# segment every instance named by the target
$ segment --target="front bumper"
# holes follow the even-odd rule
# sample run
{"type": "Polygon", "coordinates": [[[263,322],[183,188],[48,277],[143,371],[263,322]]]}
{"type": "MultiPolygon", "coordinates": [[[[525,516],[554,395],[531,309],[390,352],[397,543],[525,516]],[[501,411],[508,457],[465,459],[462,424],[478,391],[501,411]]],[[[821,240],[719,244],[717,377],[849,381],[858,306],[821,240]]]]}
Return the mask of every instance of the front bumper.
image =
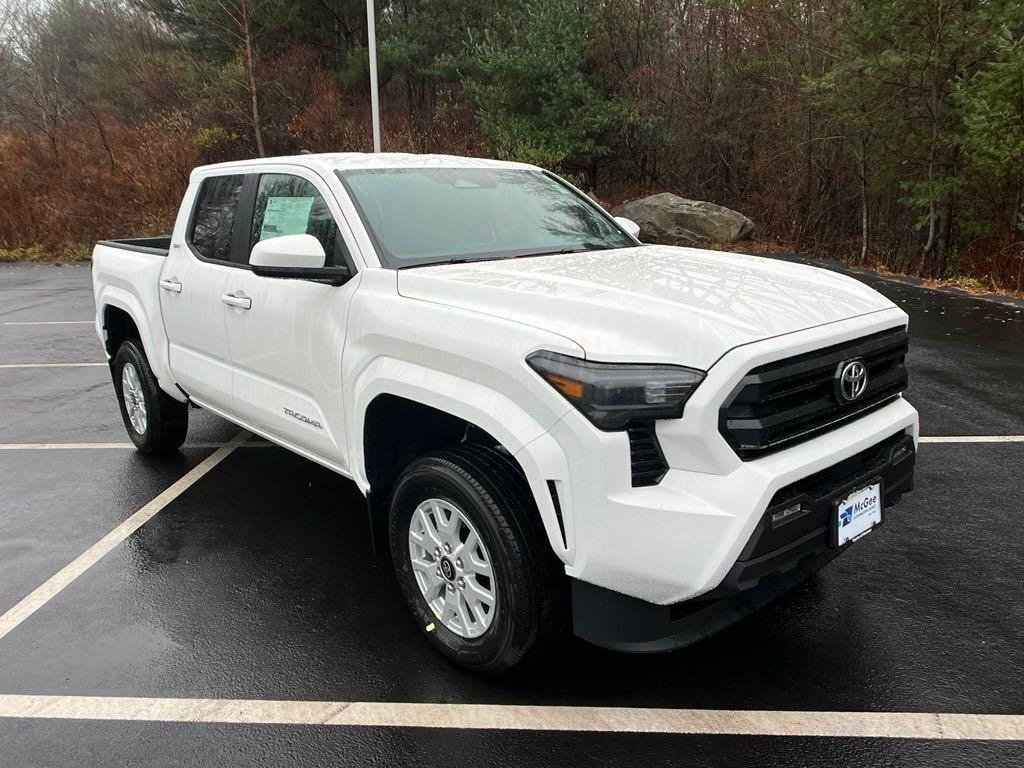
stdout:
{"type": "Polygon", "coordinates": [[[727,578],[776,493],[787,486],[833,466],[899,432],[917,438],[918,418],[915,409],[900,397],[827,432],[753,460],[743,461],[719,432],[721,404],[749,371],[760,365],[814,351],[898,326],[906,315],[895,309],[778,337],[734,349],[717,361],[686,405],[683,418],[656,422],[657,436],[668,470],[656,485],[635,488],[632,482],[630,441],[625,433],[597,431],[576,409],[570,409],[548,431],[522,447],[515,455],[527,476],[545,523],[551,547],[564,563],[568,577],[659,605],[675,604],[711,592],[727,578]]]}
{"type": "Polygon", "coordinates": [[[578,580],[573,579],[573,617],[575,634],[597,645],[626,652],[657,652],[687,646],[720,630],[779,597],[849,547],[831,548],[834,502],[858,488],[881,479],[884,505],[887,509],[897,503],[905,492],[912,490],[916,454],[913,436],[901,431],[837,463],[777,490],[735,563],[718,585],[698,598],[670,605],[659,605],[578,580]],[[772,518],[781,510],[798,506],[801,511],[780,522],[772,518]]]}
{"type": "MultiPolygon", "coordinates": [[[[759,569],[774,573],[791,564],[797,551],[779,554],[751,543],[763,518],[779,492],[831,468],[895,436],[907,436],[917,445],[918,412],[900,396],[828,431],[759,458],[743,461],[720,433],[721,405],[750,371],[760,366],[836,345],[901,326],[907,316],[894,308],[734,348],[717,361],[685,406],[683,418],[656,422],[657,437],[668,470],[657,484],[639,488],[632,484],[630,442],[626,433],[597,431],[576,409],[570,409],[542,435],[525,445],[515,454],[528,479],[545,523],[552,548],[565,564],[565,573],[581,585],[576,588],[581,606],[589,600],[587,593],[616,595],[600,603],[618,600],[652,604],[643,611],[662,613],[659,607],[676,606],[671,614],[677,619],[695,599],[707,595],[716,602],[727,597],[750,606],[768,601],[772,591],[759,569]]],[[[791,581],[803,567],[819,567],[805,556],[787,572],[791,581]]],[[[822,560],[831,556],[831,550],[820,554],[822,560]]]]}
{"type": "MultiPolygon", "coordinates": [[[[569,414],[553,427],[547,437],[549,461],[536,463],[557,492],[563,514],[566,572],[572,578],[659,605],[670,605],[694,598],[718,588],[742,555],[763,516],[780,490],[844,461],[894,435],[903,434],[917,438],[917,412],[902,397],[822,436],[754,461],[739,462],[722,473],[670,468],[658,486],[630,487],[628,441],[622,433],[600,433],[576,424],[578,414],[569,414]],[[565,446],[565,455],[586,457],[580,461],[558,460],[557,446],[565,446]]],[[[537,450],[542,440],[527,448],[537,450]]]]}

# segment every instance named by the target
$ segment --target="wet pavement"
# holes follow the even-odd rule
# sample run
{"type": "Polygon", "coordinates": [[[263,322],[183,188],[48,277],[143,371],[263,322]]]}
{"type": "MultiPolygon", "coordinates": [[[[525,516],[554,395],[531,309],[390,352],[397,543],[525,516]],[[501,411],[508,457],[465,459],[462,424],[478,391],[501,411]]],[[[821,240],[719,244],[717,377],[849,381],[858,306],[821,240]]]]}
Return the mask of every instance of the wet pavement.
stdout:
{"type": "MultiPolygon", "coordinates": [[[[1024,475],[1024,443],[922,443],[916,491],[891,512],[886,524],[784,599],[711,639],[674,655],[618,656],[569,639],[543,665],[508,680],[480,679],[448,666],[423,643],[406,613],[387,562],[370,557],[364,504],[350,482],[279,448],[240,448],[4,637],[0,637],[0,694],[604,706],[697,709],[1024,714],[1024,601],[1020,488],[1024,475]]],[[[322,726],[112,722],[0,718],[0,765],[132,764],[419,765],[675,765],[1022,765],[1024,745],[1014,742],[674,735],[322,726]]],[[[167,487],[239,430],[207,413],[193,411],[188,444],[178,458],[149,460],[128,449],[0,450],[0,615],[167,487]]],[[[911,314],[910,401],[921,410],[923,436],[1024,435],[1024,310],[864,276],[911,314]]],[[[127,442],[106,368],[0,368],[0,444],[127,442]]],[[[93,312],[87,267],[0,266],[0,364],[100,362],[103,355],[91,325],[4,325],[8,323],[89,320],[93,312]]]]}
{"type": "Polygon", "coordinates": [[[244,726],[21,720],[3,726],[3,741],[13,755],[30,755],[33,768],[75,765],[215,766],[232,765],[271,766],[415,766],[423,768],[462,766],[497,768],[531,768],[554,765],[570,768],[643,768],[747,766],[827,766],[831,768],[873,768],[881,766],[949,766],[957,768],[985,768],[1021,765],[1021,747],[1016,743],[909,740],[742,737],[604,733],[473,731],[391,728],[346,728],[315,726],[260,727],[244,726]]]}

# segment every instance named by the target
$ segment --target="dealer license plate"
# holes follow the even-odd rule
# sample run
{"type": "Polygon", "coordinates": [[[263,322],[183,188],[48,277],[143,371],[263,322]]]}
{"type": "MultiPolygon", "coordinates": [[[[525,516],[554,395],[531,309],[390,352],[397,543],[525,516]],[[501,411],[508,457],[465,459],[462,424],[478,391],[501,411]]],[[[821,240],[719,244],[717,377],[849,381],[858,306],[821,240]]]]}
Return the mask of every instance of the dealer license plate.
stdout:
{"type": "Polygon", "coordinates": [[[836,521],[836,535],[834,539],[836,546],[841,546],[864,535],[882,522],[883,511],[881,483],[876,483],[854,491],[835,505],[836,521]]]}

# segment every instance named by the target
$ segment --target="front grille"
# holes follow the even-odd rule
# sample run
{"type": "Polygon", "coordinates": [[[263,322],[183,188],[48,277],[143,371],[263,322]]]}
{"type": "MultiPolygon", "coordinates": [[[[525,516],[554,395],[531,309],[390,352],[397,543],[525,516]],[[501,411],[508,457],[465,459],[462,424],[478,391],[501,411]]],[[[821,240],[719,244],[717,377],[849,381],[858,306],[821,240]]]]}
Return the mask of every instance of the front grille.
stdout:
{"type": "Polygon", "coordinates": [[[629,441],[630,451],[632,486],[639,487],[657,485],[665,475],[668,468],[657,439],[654,422],[630,425],[627,430],[629,441]]]}
{"type": "Polygon", "coordinates": [[[908,347],[908,333],[900,327],[755,368],[744,377],[720,410],[719,426],[721,434],[743,460],[754,459],[828,431],[890,401],[907,387],[905,360],[908,347]],[[864,392],[855,402],[842,402],[835,392],[835,378],[839,363],[861,357],[868,368],[868,382],[864,392]]]}

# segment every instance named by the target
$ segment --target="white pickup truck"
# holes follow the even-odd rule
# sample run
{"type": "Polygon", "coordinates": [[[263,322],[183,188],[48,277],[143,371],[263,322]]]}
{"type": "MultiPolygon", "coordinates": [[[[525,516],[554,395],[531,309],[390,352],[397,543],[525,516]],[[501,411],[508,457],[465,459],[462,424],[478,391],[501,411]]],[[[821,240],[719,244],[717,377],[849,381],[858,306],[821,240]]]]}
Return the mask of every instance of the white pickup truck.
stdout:
{"type": "Polygon", "coordinates": [[[387,542],[405,601],[427,639],[454,662],[478,671],[499,673],[532,658],[561,635],[569,619],[577,635],[608,648],[641,652],[679,648],[722,628],[790,588],[875,527],[913,482],[919,418],[901,394],[906,386],[907,315],[883,296],[848,276],[754,256],[640,244],[635,223],[613,218],[567,182],[531,165],[476,159],[391,154],[321,154],[220,164],[194,170],[170,237],[99,242],[92,260],[97,323],[128,433],[143,453],[174,452],[185,439],[189,405],[207,409],[353,480],[366,497],[375,542],[387,542]]]}

